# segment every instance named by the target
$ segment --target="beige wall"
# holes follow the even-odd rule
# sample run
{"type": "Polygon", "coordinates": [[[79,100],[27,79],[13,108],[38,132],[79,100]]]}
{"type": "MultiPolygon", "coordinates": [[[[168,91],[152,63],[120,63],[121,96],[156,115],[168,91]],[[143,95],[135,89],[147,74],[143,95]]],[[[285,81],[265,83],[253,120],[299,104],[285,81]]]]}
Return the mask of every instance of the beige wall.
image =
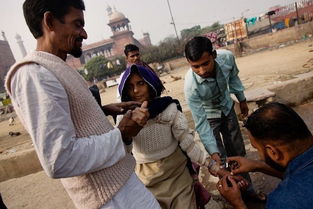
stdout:
{"type": "MultiPolygon", "coordinates": [[[[303,24],[289,28],[288,28],[271,33],[262,35],[255,37],[246,39],[241,42],[242,50],[245,52],[249,52],[258,49],[272,47],[291,41],[300,40],[304,38],[308,38],[313,36],[313,22],[310,22],[303,24]]],[[[234,45],[228,45],[230,46],[226,47],[234,52],[234,45]]],[[[240,54],[236,53],[234,54],[238,55],[240,54]]]]}
{"type": "Polygon", "coordinates": [[[249,39],[244,40],[243,43],[247,45],[249,47],[253,49],[261,48],[266,47],[270,47],[290,41],[302,39],[303,38],[313,34],[313,22],[309,22],[309,23],[302,24],[294,27],[283,29],[285,30],[280,30],[276,32],[267,34],[249,39]]]}

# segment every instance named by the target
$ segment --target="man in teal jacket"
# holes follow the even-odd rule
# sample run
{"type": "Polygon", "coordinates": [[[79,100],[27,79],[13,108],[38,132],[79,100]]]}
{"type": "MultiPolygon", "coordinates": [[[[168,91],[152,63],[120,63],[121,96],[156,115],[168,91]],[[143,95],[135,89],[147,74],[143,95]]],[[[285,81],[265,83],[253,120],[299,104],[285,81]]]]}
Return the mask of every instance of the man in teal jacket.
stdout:
{"type": "MultiPolygon", "coordinates": [[[[211,41],[205,37],[194,37],[185,45],[185,55],[191,67],[185,77],[184,91],[186,101],[191,110],[196,129],[205,148],[214,160],[223,164],[227,156],[245,156],[246,153],[243,140],[237,118],[233,107],[234,103],[229,94],[234,94],[237,98],[239,102],[242,116],[245,117],[248,115],[248,108],[244,94],[244,88],[238,76],[239,71],[236,64],[233,54],[227,50],[213,50],[211,41]]],[[[245,173],[244,177],[251,182],[249,175],[245,173]]],[[[255,194],[254,190],[250,187],[251,194],[255,194]]]]}

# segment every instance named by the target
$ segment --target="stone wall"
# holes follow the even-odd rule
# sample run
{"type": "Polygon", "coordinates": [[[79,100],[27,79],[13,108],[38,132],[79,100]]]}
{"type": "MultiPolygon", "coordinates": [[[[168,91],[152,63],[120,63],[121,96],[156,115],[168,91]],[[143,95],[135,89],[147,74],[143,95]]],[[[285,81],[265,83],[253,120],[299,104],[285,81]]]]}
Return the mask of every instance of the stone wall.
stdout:
{"type": "MultiPolygon", "coordinates": [[[[292,27],[281,30],[275,32],[262,35],[251,38],[246,39],[240,42],[241,52],[245,52],[247,53],[260,49],[273,47],[278,46],[285,43],[292,42],[303,39],[312,37],[313,35],[313,22],[307,22],[309,23],[302,24],[292,27]]],[[[240,56],[241,54],[236,53],[239,50],[235,50],[235,44],[225,47],[234,52],[236,56],[240,56]]]]}
{"type": "Polygon", "coordinates": [[[243,45],[248,47],[249,48],[254,49],[271,47],[284,43],[295,40],[298,40],[313,34],[313,22],[309,22],[304,24],[303,24],[289,28],[284,29],[276,32],[267,34],[249,39],[247,39],[243,41],[243,45]]]}

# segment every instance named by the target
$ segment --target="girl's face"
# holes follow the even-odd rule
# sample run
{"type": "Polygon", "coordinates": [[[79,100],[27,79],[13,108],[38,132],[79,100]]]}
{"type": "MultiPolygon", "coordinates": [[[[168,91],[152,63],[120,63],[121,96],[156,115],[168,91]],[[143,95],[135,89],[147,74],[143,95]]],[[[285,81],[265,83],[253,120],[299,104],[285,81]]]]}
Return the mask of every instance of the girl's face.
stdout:
{"type": "Polygon", "coordinates": [[[126,86],[127,92],[131,100],[139,102],[149,101],[150,97],[149,92],[149,87],[148,85],[142,77],[136,73],[132,73],[127,81],[126,86]]]}

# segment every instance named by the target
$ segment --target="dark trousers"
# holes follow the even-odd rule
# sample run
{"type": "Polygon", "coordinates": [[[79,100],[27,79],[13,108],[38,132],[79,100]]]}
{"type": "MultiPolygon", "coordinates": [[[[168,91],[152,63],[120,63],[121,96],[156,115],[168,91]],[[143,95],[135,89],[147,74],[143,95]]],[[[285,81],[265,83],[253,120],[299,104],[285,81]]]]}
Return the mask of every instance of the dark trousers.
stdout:
{"type": "MultiPolygon", "coordinates": [[[[221,118],[217,118],[209,119],[208,120],[212,129],[213,129],[213,133],[216,139],[217,145],[219,150],[222,163],[225,164],[227,157],[236,156],[245,156],[246,154],[243,138],[240,129],[237,117],[233,107],[230,112],[227,116],[222,113],[221,118]]],[[[251,179],[248,173],[241,174],[245,179],[249,181],[250,185],[247,191],[253,191],[252,182],[251,184],[251,179]]]]}
{"type": "Polygon", "coordinates": [[[221,159],[225,159],[226,157],[235,156],[245,156],[246,153],[243,140],[240,129],[236,114],[233,108],[232,108],[229,114],[226,117],[222,112],[222,114],[221,118],[217,118],[209,119],[208,120],[212,129],[213,129],[213,133],[216,139],[217,145],[221,155],[221,159]]]}

